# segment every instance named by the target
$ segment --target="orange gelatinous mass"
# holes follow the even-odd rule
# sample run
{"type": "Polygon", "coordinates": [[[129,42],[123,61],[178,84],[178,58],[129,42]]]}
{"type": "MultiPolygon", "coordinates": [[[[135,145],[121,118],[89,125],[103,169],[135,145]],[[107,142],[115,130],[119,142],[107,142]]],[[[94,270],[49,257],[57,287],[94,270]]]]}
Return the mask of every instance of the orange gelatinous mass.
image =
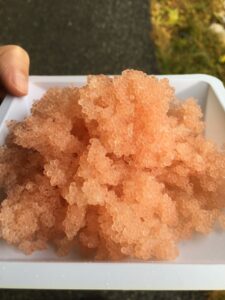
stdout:
{"type": "Polygon", "coordinates": [[[211,231],[216,222],[224,228],[225,186],[225,153],[210,141],[206,140],[203,133],[204,127],[201,110],[194,99],[188,99],[182,103],[177,99],[166,78],[161,80],[138,71],[126,70],[119,76],[112,78],[103,75],[89,76],[87,85],[80,88],[73,87],[49,89],[40,101],[35,102],[30,115],[21,122],[13,122],[9,124],[10,131],[5,144],[0,149],[0,185],[6,195],[0,206],[0,237],[28,254],[45,248],[52,243],[59,254],[64,255],[78,246],[81,252],[96,259],[110,259],[115,260],[128,257],[147,260],[152,259],[173,260],[178,254],[178,241],[191,237],[196,232],[205,234],[211,231]]]}

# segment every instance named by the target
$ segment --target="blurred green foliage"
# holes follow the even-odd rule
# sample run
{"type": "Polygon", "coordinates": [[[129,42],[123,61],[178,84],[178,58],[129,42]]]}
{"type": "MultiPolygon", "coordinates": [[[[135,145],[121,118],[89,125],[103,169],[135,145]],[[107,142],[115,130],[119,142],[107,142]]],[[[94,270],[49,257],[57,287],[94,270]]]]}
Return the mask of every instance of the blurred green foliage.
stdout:
{"type": "Polygon", "coordinates": [[[210,25],[214,23],[224,24],[225,20],[225,15],[224,0],[151,0],[151,19],[153,26],[152,34],[156,45],[156,53],[161,73],[168,74],[201,73],[210,74],[218,77],[225,81],[225,43],[223,44],[216,34],[209,29],[210,25]]]}

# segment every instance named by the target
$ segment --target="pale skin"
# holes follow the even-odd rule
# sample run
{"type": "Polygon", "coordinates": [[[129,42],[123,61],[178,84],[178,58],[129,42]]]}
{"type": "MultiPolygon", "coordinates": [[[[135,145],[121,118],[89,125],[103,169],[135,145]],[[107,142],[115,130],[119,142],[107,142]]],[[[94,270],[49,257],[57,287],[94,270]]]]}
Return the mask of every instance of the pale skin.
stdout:
{"type": "Polygon", "coordinates": [[[22,48],[16,45],[6,45],[0,47],[0,100],[4,99],[5,94],[8,93],[15,96],[23,96],[27,94],[28,90],[28,85],[29,69],[30,61],[28,53],[22,48]]]}

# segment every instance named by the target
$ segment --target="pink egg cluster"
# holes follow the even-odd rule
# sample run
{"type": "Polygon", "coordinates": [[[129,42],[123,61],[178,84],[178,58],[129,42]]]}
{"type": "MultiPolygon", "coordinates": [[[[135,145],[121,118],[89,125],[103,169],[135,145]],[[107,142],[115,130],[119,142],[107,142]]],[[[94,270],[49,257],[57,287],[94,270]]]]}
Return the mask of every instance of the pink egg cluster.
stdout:
{"type": "Polygon", "coordinates": [[[35,102],[30,115],[22,121],[9,123],[10,131],[4,146],[0,148],[0,187],[4,189],[5,197],[0,206],[0,237],[28,254],[53,244],[61,256],[79,247],[84,255],[97,259],[109,259],[116,260],[128,257],[147,260],[152,259],[173,260],[178,254],[178,241],[191,237],[196,232],[206,234],[210,232],[216,223],[225,228],[225,218],[223,212],[225,205],[225,153],[203,136],[204,126],[201,109],[193,98],[182,102],[178,101],[167,79],[159,80],[140,71],[126,70],[119,76],[112,78],[102,75],[88,77],[87,85],[80,88],[73,87],[49,89],[40,101],[35,102]]]}

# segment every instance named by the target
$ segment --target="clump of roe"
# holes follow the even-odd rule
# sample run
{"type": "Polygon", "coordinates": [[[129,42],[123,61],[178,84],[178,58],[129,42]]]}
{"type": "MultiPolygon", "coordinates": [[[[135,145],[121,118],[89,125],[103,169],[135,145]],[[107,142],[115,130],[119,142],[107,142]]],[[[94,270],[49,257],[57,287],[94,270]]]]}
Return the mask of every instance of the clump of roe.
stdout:
{"type": "Polygon", "coordinates": [[[110,259],[115,260],[128,257],[142,259],[174,259],[178,254],[178,241],[191,237],[196,232],[206,234],[210,232],[216,223],[225,224],[223,210],[225,206],[225,153],[203,135],[204,126],[201,109],[193,98],[182,102],[176,99],[173,88],[169,84],[167,79],[158,79],[135,70],[126,70],[119,76],[112,78],[102,75],[88,77],[87,85],[83,87],[52,88],[48,90],[41,100],[34,103],[30,115],[20,122],[11,121],[9,125],[10,131],[5,144],[0,149],[0,185],[6,196],[0,206],[0,236],[10,244],[14,245],[28,254],[36,250],[44,249],[50,244],[54,245],[59,255],[64,255],[78,247],[83,254],[96,259],[110,259]]]}

